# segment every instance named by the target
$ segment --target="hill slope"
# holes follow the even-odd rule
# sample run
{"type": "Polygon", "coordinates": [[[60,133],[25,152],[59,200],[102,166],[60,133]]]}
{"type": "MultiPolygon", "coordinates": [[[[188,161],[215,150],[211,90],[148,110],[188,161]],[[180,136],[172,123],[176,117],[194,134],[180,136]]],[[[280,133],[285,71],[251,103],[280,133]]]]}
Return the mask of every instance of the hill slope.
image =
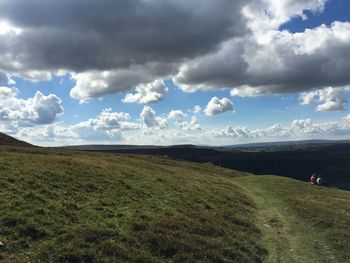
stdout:
{"type": "Polygon", "coordinates": [[[245,262],[260,261],[265,253],[259,242],[260,232],[252,221],[255,209],[252,201],[231,179],[243,174],[213,166],[174,161],[166,158],[137,156],[81,153],[30,148],[0,147],[0,243],[0,258],[6,262],[125,262],[180,262],[189,261],[212,262],[245,262]]]}
{"type": "Polygon", "coordinates": [[[10,136],[0,132],[0,145],[5,145],[22,146],[32,146],[29,143],[22,141],[16,139],[10,136]]]}
{"type": "Polygon", "coordinates": [[[322,174],[325,179],[333,185],[341,188],[350,189],[350,142],[338,142],[330,144],[316,144],[311,147],[305,145],[305,149],[299,145],[296,149],[288,150],[259,151],[255,148],[249,149],[234,149],[228,148],[222,149],[218,149],[202,147],[187,147],[179,146],[175,147],[141,148],[102,149],[97,151],[108,152],[157,155],[166,155],[178,159],[204,163],[210,162],[217,165],[224,167],[262,175],[267,174],[273,174],[292,178],[304,181],[308,180],[312,173],[322,174]]]}
{"type": "Polygon", "coordinates": [[[23,147],[0,146],[0,261],[7,262],[292,262],[349,262],[350,236],[347,230],[350,213],[350,192],[331,188],[315,187],[299,181],[276,176],[255,176],[210,165],[176,161],[162,157],[90,153],[23,147]]]}
{"type": "Polygon", "coordinates": [[[350,262],[350,234],[348,230],[348,226],[350,214],[350,192],[332,188],[315,186],[287,178],[275,176],[245,176],[233,180],[240,186],[247,190],[249,196],[253,198],[257,205],[257,217],[256,222],[260,227],[263,234],[263,242],[269,253],[266,262],[298,262],[317,263],[322,262],[326,263],[331,262],[350,262]]]}

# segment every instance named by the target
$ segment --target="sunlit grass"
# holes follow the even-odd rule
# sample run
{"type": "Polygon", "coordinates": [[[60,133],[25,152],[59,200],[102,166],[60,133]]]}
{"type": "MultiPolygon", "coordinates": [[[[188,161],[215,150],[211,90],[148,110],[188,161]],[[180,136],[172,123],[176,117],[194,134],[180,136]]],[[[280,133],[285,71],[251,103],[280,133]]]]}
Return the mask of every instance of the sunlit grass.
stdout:
{"type": "Polygon", "coordinates": [[[0,258],[6,262],[68,262],[195,262],[260,262],[266,252],[259,244],[260,232],[253,222],[255,207],[251,199],[232,182],[232,178],[243,174],[235,171],[219,168],[214,166],[174,161],[166,158],[154,157],[84,153],[32,148],[16,148],[1,146],[0,151],[0,234],[0,258]]]}

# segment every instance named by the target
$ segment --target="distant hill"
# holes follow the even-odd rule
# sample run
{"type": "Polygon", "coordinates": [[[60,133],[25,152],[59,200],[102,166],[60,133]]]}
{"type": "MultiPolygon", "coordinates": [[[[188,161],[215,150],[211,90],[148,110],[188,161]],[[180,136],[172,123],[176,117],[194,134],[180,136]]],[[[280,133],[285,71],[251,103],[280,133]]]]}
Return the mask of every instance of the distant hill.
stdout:
{"type": "Polygon", "coordinates": [[[102,145],[98,144],[84,145],[75,145],[59,147],[60,148],[75,150],[88,151],[97,151],[130,150],[144,150],[167,149],[207,149],[223,151],[285,151],[305,149],[317,148],[330,145],[337,145],[346,143],[350,143],[350,140],[302,140],[300,141],[289,141],[267,142],[252,143],[231,145],[219,146],[197,145],[190,144],[174,145],[165,146],[153,145],[102,145]]]}
{"type": "Polygon", "coordinates": [[[260,175],[271,174],[283,176],[305,181],[314,173],[323,175],[332,185],[347,189],[350,189],[350,141],[311,141],[272,143],[219,147],[211,147],[187,145],[168,146],[164,147],[156,146],[132,146],[110,145],[109,147],[96,145],[88,147],[77,146],[71,148],[77,150],[94,151],[116,153],[124,153],[167,156],[177,159],[203,163],[212,163],[219,166],[249,172],[260,175]]]}
{"type": "Polygon", "coordinates": [[[268,151],[285,151],[305,149],[317,148],[330,145],[342,144],[346,143],[350,143],[350,140],[303,140],[299,141],[291,141],[269,142],[253,143],[234,145],[219,147],[217,148],[223,149],[227,149],[231,150],[236,149],[243,150],[268,151]]]}
{"type": "Polygon", "coordinates": [[[171,149],[178,148],[190,148],[188,149],[195,148],[202,148],[201,146],[197,146],[189,144],[179,145],[164,146],[150,145],[110,145],[96,144],[93,144],[89,145],[76,145],[59,147],[57,148],[62,148],[70,150],[87,151],[103,151],[124,150],[137,150],[152,149],[173,148],[171,149]]]}
{"type": "Polygon", "coordinates": [[[273,146],[292,145],[296,145],[315,144],[325,144],[332,143],[341,142],[343,141],[329,140],[302,140],[298,141],[283,141],[267,142],[249,143],[245,144],[229,145],[225,147],[234,147],[238,148],[243,147],[262,147],[267,146],[265,147],[273,146]]]}
{"type": "Polygon", "coordinates": [[[0,132],[0,145],[4,145],[21,146],[32,146],[32,145],[28,143],[14,138],[6,134],[0,132]]]}

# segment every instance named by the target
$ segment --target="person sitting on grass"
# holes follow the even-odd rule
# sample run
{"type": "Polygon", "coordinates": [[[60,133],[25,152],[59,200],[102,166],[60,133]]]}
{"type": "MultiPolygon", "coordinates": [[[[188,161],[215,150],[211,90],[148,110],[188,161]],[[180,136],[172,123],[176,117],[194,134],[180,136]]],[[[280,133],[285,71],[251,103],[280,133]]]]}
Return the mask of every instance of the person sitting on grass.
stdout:
{"type": "Polygon", "coordinates": [[[325,184],[325,181],[320,175],[317,179],[317,185],[322,186],[326,185],[325,184]]]}
{"type": "Polygon", "coordinates": [[[310,176],[310,184],[315,185],[317,184],[317,180],[318,178],[315,174],[312,174],[311,178],[310,176]]]}

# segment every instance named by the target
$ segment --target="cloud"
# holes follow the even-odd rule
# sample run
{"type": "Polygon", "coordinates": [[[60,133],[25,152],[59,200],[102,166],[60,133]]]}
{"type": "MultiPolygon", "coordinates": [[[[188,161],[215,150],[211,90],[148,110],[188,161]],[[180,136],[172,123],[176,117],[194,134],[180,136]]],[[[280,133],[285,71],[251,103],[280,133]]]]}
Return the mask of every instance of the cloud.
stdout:
{"type": "Polygon", "coordinates": [[[336,22],[329,27],[323,26],[293,34],[286,31],[280,32],[279,27],[296,16],[306,19],[305,10],[321,13],[327,0],[280,0],[223,0],[217,1],[203,0],[161,0],[101,1],[85,0],[48,2],[44,0],[2,0],[0,4],[0,20],[7,22],[0,25],[0,70],[9,74],[34,80],[46,80],[62,71],[69,72],[76,82],[70,93],[73,98],[84,101],[113,93],[128,93],[123,101],[132,103],[149,103],[156,102],[164,98],[167,89],[161,86],[154,87],[153,81],[171,78],[185,91],[205,90],[232,89],[232,95],[248,96],[253,95],[283,93],[308,90],[312,88],[336,87],[349,85],[350,77],[346,70],[349,66],[350,22],[336,22]],[[131,93],[131,89],[136,89],[136,93],[131,93]],[[39,9],[41,16],[36,15],[39,9]]]}
{"type": "Polygon", "coordinates": [[[140,128],[139,124],[131,122],[125,121],[130,119],[130,117],[129,113],[121,112],[113,112],[111,108],[107,108],[102,111],[97,118],[91,119],[87,120],[89,121],[82,122],[76,125],[77,128],[84,128],[86,127],[91,128],[94,130],[103,130],[107,131],[120,130],[132,130],[140,128]]]}
{"type": "Polygon", "coordinates": [[[187,121],[178,122],[177,125],[177,127],[184,131],[193,131],[198,130],[196,131],[201,131],[202,129],[199,123],[197,118],[194,116],[192,116],[190,121],[189,122],[187,121]]]}
{"type": "Polygon", "coordinates": [[[21,33],[21,30],[10,24],[5,21],[0,21],[0,35],[4,35],[13,34],[17,35],[21,33]]]}
{"type": "Polygon", "coordinates": [[[180,110],[172,110],[168,115],[168,119],[172,119],[176,120],[176,127],[180,129],[180,130],[187,131],[202,130],[197,118],[194,116],[191,117],[191,120],[187,121],[186,122],[187,114],[180,110]]]}
{"type": "Polygon", "coordinates": [[[0,99],[1,103],[0,108],[0,120],[11,123],[16,126],[41,125],[54,123],[61,114],[63,114],[63,108],[61,99],[54,94],[50,94],[46,96],[39,91],[36,92],[33,98],[25,99],[27,100],[17,98],[17,91],[15,88],[1,87],[0,90],[0,99]]]}
{"type": "Polygon", "coordinates": [[[338,88],[328,87],[327,88],[301,93],[299,98],[300,104],[305,105],[314,104],[318,104],[317,111],[337,111],[344,110],[347,102],[347,95],[350,91],[350,87],[342,87],[338,88]]]}
{"type": "Polygon", "coordinates": [[[16,97],[18,92],[19,91],[15,88],[11,88],[2,86],[1,88],[0,86],[0,102],[2,102],[7,103],[5,102],[16,97]]]}
{"type": "Polygon", "coordinates": [[[189,92],[193,92],[197,90],[214,90],[231,87],[236,84],[239,79],[244,77],[247,64],[244,60],[241,54],[244,53],[244,41],[240,38],[233,38],[225,42],[220,45],[220,48],[207,54],[188,61],[179,67],[179,73],[174,78],[174,83],[180,87],[184,91],[189,92]]]}
{"type": "Polygon", "coordinates": [[[226,98],[222,98],[221,101],[219,98],[215,97],[213,97],[209,102],[206,107],[204,111],[207,116],[213,116],[222,113],[234,110],[232,101],[226,98]]]}
{"type": "Polygon", "coordinates": [[[201,109],[200,105],[195,105],[193,109],[193,113],[195,113],[196,114],[201,112],[202,111],[202,107],[201,109]]]}
{"type": "Polygon", "coordinates": [[[66,127],[61,123],[54,123],[52,124],[46,125],[34,128],[32,127],[25,127],[18,130],[17,133],[18,137],[27,140],[31,141],[34,145],[49,145],[56,142],[56,145],[72,144],[79,144],[81,136],[72,130],[70,126],[66,127]]]}
{"type": "MultiPolygon", "coordinates": [[[[239,143],[256,142],[283,140],[294,140],[328,138],[333,139],[347,139],[350,134],[350,121],[345,118],[339,120],[328,122],[316,122],[310,119],[297,119],[283,125],[277,123],[265,128],[252,128],[241,126],[237,127],[231,126],[224,128],[217,128],[213,129],[204,127],[200,129],[182,129],[178,126],[174,129],[170,128],[166,129],[157,129],[144,133],[124,138],[129,142],[133,142],[136,140],[140,145],[146,142],[150,144],[181,144],[186,143],[216,145],[226,145],[239,143]]],[[[181,124],[187,123],[186,121],[181,124]]]]}
{"type": "Polygon", "coordinates": [[[0,2],[0,16],[11,25],[22,29],[23,33],[15,39],[14,44],[27,43],[20,51],[26,51],[22,61],[27,63],[31,62],[32,66],[44,65],[48,68],[69,68],[75,71],[83,71],[92,69],[92,67],[105,69],[106,67],[115,68],[129,66],[133,64],[141,64],[152,59],[159,61],[170,61],[186,57],[193,57],[213,49],[219,43],[233,34],[238,35],[244,31],[243,17],[240,12],[245,1],[236,1],[222,0],[218,2],[194,0],[190,2],[183,0],[153,0],[109,1],[97,2],[92,0],[60,1],[56,3],[49,3],[45,0],[18,1],[4,0],[0,2]],[[33,55],[28,54],[29,47],[33,48],[33,55]],[[71,41],[71,36],[75,36],[76,41],[71,41]],[[37,10],[40,10],[41,16],[37,16],[37,10]],[[49,56],[37,56],[45,53],[49,56]]]}
{"type": "Polygon", "coordinates": [[[172,65],[168,65],[157,63],[150,63],[143,66],[138,65],[134,65],[127,68],[101,71],[94,70],[77,74],[73,74],[73,79],[77,82],[70,92],[72,98],[84,101],[100,97],[104,95],[120,92],[124,93],[129,91],[134,87],[139,87],[138,92],[139,94],[131,95],[127,96],[128,102],[133,99],[136,102],[155,99],[155,96],[160,95],[160,100],[162,97],[161,92],[166,93],[166,87],[162,87],[160,81],[154,80],[169,73],[173,70],[172,65]],[[141,98],[142,95],[147,95],[150,97],[141,98]],[[147,83],[144,86],[143,83],[147,83]]]}
{"type": "Polygon", "coordinates": [[[244,85],[239,88],[235,88],[231,89],[230,94],[232,96],[249,97],[253,97],[257,96],[262,95],[264,94],[264,90],[262,90],[246,85],[244,85]]]}
{"type": "MultiPolygon", "coordinates": [[[[229,126],[225,128],[201,128],[196,117],[192,117],[190,121],[184,121],[177,124],[175,128],[160,129],[160,123],[156,120],[157,126],[147,127],[142,123],[130,121],[130,117],[128,113],[116,112],[106,109],[100,113],[98,117],[90,120],[73,125],[65,125],[59,122],[47,125],[43,125],[36,127],[21,127],[21,129],[11,129],[11,126],[4,126],[5,122],[0,122],[0,128],[8,133],[36,144],[43,145],[56,145],[85,144],[93,141],[97,141],[109,144],[117,142],[128,144],[184,144],[182,143],[217,145],[224,145],[248,142],[252,142],[278,140],[289,140],[312,139],[326,138],[335,139],[347,139],[350,134],[350,119],[348,115],[339,120],[327,122],[316,122],[310,119],[297,119],[285,125],[279,124],[274,124],[266,128],[259,128],[239,127],[229,126]],[[132,129],[129,129],[125,123],[132,125],[132,129]],[[144,129],[140,129],[142,125],[144,129]]],[[[153,117],[157,119],[155,111],[153,117]]],[[[163,117],[162,121],[167,121],[163,117]]]]}
{"type": "Polygon", "coordinates": [[[248,20],[247,22],[248,26],[254,33],[258,35],[262,34],[265,35],[266,31],[278,29],[281,25],[288,21],[293,17],[300,17],[304,20],[308,18],[304,12],[306,10],[310,11],[314,13],[319,13],[323,11],[325,4],[328,0],[296,0],[292,1],[288,0],[265,0],[263,1],[251,1],[244,7],[242,11],[244,15],[248,20]]]}
{"type": "Polygon", "coordinates": [[[313,29],[309,29],[301,33],[292,33],[285,31],[271,30],[265,32],[264,37],[252,34],[239,38],[233,38],[223,43],[219,49],[205,55],[186,62],[180,68],[179,72],[175,77],[173,81],[185,91],[192,92],[199,89],[206,90],[216,90],[222,88],[228,88],[232,90],[231,94],[239,96],[253,96],[265,94],[276,94],[297,92],[309,90],[313,88],[336,87],[347,86],[350,82],[350,76],[345,69],[350,67],[350,56],[348,51],[350,43],[350,22],[335,22],[329,27],[323,25],[313,29]]]}
{"type": "Polygon", "coordinates": [[[31,118],[35,124],[48,124],[52,123],[56,121],[57,117],[63,113],[63,108],[61,99],[54,94],[50,94],[46,96],[39,91],[38,90],[32,100],[27,101],[28,112],[33,113],[31,118]]]}
{"type": "Polygon", "coordinates": [[[296,133],[316,134],[318,134],[322,132],[322,130],[319,125],[315,125],[311,119],[306,119],[302,120],[294,120],[291,125],[290,130],[296,133]]]}
{"type": "MultiPolygon", "coordinates": [[[[125,93],[123,103],[155,103],[164,99],[168,91],[163,79],[171,79],[185,91],[231,89],[231,96],[253,96],[284,93],[301,92],[301,104],[317,104],[317,111],[332,111],[345,109],[348,91],[345,87],[350,84],[350,76],[347,70],[350,66],[350,22],[334,22],[331,26],[322,25],[297,34],[278,30],[282,25],[297,16],[307,19],[305,10],[321,13],[327,0],[239,0],[235,1],[227,0],[214,1],[156,0],[107,1],[80,0],[72,1],[64,0],[53,3],[42,0],[17,1],[3,0],[0,4],[0,86],[8,86],[13,76],[36,80],[48,80],[55,74],[70,73],[75,83],[70,92],[71,97],[82,102],[115,93],[125,93]],[[41,16],[36,15],[39,9],[41,16]]],[[[21,109],[16,114],[16,93],[11,105],[1,106],[1,118],[18,122],[22,125],[47,124],[56,121],[63,109],[58,97],[35,94],[38,104],[29,110],[21,104],[21,109]]],[[[218,100],[209,103],[204,111],[209,117],[233,109],[233,102],[218,100]]],[[[155,117],[154,121],[149,120],[150,127],[166,127],[166,118],[155,117]]],[[[202,110],[198,104],[193,112],[198,113],[202,110]]],[[[10,95],[0,94],[6,101],[10,95]]],[[[188,125],[193,121],[187,120],[188,125]]]]}
{"type": "Polygon", "coordinates": [[[216,137],[232,137],[230,138],[245,137],[243,138],[254,137],[251,135],[251,131],[248,128],[244,127],[238,127],[234,128],[230,126],[229,126],[224,129],[214,131],[213,134],[216,137]]]}
{"type": "Polygon", "coordinates": [[[129,131],[136,131],[141,128],[141,124],[138,122],[133,122],[129,113],[121,112],[113,112],[111,108],[106,108],[95,118],[91,118],[85,121],[80,122],[73,125],[65,125],[59,122],[38,127],[24,127],[20,129],[11,131],[15,134],[22,138],[28,138],[28,140],[34,143],[42,145],[60,145],[83,144],[88,142],[95,141],[110,143],[123,140],[124,132],[129,131]]]}
{"type": "Polygon", "coordinates": [[[156,127],[161,128],[165,128],[168,126],[167,121],[165,118],[157,117],[155,111],[149,106],[144,106],[144,107],[141,113],[140,112],[140,116],[143,127],[148,128],[152,128],[156,127]]]}
{"type": "Polygon", "coordinates": [[[183,122],[187,116],[188,115],[183,112],[184,111],[178,110],[173,110],[169,112],[168,117],[170,119],[174,119],[178,122],[183,122]]]}
{"type": "Polygon", "coordinates": [[[153,103],[158,102],[164,99],[167,92],[168,92],[168,88],[162,80],[156,80],[152,82],[147,84],[146,85],[142,84],[136,87],[136,94],[128,93],[122,101],[125,103],[142,103],[144,104],[149,103],[153,103]]]}
{"type": "Polygon", "coordinates": [[[137,130],[141,128],[140,124],[135,122],[129,121],[131,117],[129,113],[121,112],[113,112],[111,108],[106,108],[100,113],[97,118],[92,118],[88,120],[74,125],[69,128],[81,138],[89,140],[96,140],[105,141],[111,139],[119,141],[121,140],[123,136],[122,132],[124,131],[137,130]]]}
{"type": "Polygon", "coordinates": [[[0,86],[6,86],[11,83],[11,81],[6,73],[5,73],[1,71],[0,72],[0,86]]]}
{"type": "Polygon", "coordinates": [[[266,128],[252,129],[245,127],[235,127],[229,126],[223,129],[213,129],[212,134],[215,138],[230,139],[237,138],[249,141],[254,140],[269,140],[271,137],[275,140],[291,140],[319,138],[321,137],[328,138],[347,138],[350,134],[350,123],[348,117],[346,117],[338,121],[326,122],[321,122],[317,123],[310,119],[298,119],[294,120],[288,125],[284,126],[280,124],[275,124],[266,128]]]}
{"type": "Polygon", "coordinates": [[[187,132],[182,130],[176,129],[164,129],[160,130],[154,130],[150,133],[148,129],[146,132],[128,137],[126,137],[126,142],[137,142],[137,144],[145,144],[146,141],[148,144],[161,145],[171,145],[189,143],[201,143],[198,135],[187,132]]]}
{"type": "Polygon", "coordinates": [[[301,105],[308,105],[313,104],[318,102],[319,100],[318,95],[319,97],[319,91],[312,91],[308,92],[304,92],[300,94],[299,99],[301,105]]]}
{"type": "Polygon", "coordinates": [[[245,34],[247,30],[241,10],[247,1],[221,0],[217,2],[197,0],[190,1],[180,0],[159,0],[101,1],[85,0],[49,2],[45,0],[16,1],[2,0],[0,4],[0,20],[6,21],[6,26],[0,26],[0,69],[15,75],[31,79],[47,79],[61,70],[74,73],[78,83],[71,93],[73,97],[81,100],[116,92],[128,91],[141,84],[146,84],[176,73],[178,63],[184,60],[205,54],[215,49],[223,41],[231,37],[245,34]],[[83,79],[94,79],[95,74],[100,83],[91,86],[83,79]],[[37,15],[39,9],[41,16],[37,15]],[[146,69],[151,66],[153,70],[146,69]]]}

